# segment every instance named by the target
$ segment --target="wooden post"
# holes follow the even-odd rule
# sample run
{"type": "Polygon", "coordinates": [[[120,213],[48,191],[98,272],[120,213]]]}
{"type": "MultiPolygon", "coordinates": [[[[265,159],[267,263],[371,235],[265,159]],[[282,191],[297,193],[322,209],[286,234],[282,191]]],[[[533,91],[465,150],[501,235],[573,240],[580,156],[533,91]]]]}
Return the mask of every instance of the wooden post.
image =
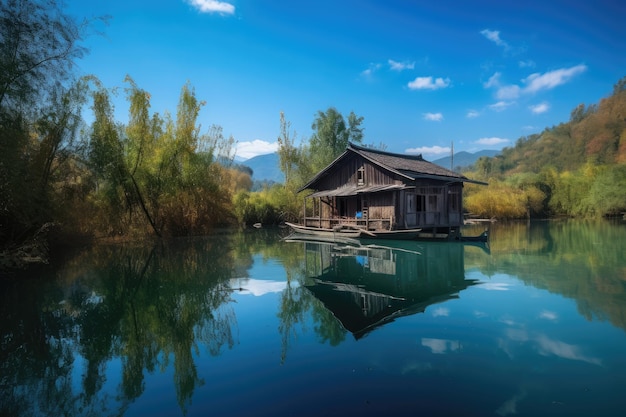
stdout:
{"type": "Polygon", "coordinates": [[[321,196],[318,200],[318,227],[321,228],[322,228],[322,211],[321,200],[321,196]]]}

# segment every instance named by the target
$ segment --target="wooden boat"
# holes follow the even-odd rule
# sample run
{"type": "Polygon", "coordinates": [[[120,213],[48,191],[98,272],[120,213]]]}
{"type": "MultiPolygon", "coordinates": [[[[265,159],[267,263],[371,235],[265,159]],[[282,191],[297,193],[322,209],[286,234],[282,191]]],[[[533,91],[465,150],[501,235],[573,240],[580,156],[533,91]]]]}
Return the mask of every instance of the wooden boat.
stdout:
{"type": "Polygon", "coordinates": [[[350,238],[355,239],[359,238],[370,239],[403,240],[454,240],[468,242],[488,242],[488,230],[486,230],[478,236],[463,236],[460,234],[452,236],[447,233],[435,233],[418,229],[380,230],[368,230],[349,224],[342,224],[338,225],[333,228],[320,228],[285,222],[294,232],[302,235],[322,237],[329,239],[350,238]]]}
{"type": "Polygon", "coordinates": [[[367,235],[361,235],[361,237],[365,237],[375,239],[400,240],[414,240],[419,238],[421,233],[421,229],[404,229],[402,230],[384,230],[368,231],[367,235]]]}
{"type": "Polygon", "coordinates": [[[294,232],[311,236],[317,236],[329,238],[335,238],[339,237],[344,238],[359,238],[363,233],[367,233],[367,231],[347,225],[342,225],[332,228],[326,228],[308,227],[303,225],[285,222],[294,232]]]}

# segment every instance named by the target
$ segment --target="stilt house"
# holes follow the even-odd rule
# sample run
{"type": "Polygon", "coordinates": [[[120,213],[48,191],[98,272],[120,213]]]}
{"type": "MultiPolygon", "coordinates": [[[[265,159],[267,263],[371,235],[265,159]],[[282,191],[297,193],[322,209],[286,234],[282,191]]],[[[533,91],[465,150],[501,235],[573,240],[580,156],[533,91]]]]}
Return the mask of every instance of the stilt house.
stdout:
{"type": "Polygon", "coordinates": [[[462,190],[465,182],[481,183],[469,179],[462,175],[427,161],[419,155],[396,154],[359,146],[349,143],[345,151],[299,190],[313,190],[305,199],[303,219],[304,226],[328,229],[342,225],[350,225],[371,231],[419,229],[436,234],[440,233],[452,236],[458,233],[463,223],[462,190]]]}

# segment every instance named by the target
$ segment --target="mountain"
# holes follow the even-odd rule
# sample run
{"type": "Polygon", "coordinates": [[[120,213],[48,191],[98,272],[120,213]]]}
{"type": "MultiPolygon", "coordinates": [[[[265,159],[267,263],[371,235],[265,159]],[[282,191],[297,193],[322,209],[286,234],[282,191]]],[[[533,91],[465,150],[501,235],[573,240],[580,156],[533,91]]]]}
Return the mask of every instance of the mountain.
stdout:
{"type": "MultiPolygon", "coordinates": [[[[259,155],[238,163],[253,170],[252,180],[256,181],[273,181],[279,183],[284,183],[284,175],[279,167],[279,157],[277,153],[270,153],[272,154],[259,155]]],[[[498,155],[501,151],[489,150],[483,150],[475,153],[471,153],[463,151],[459,152],[454,155],[454,168],[460,167],[464,168],[473,165],[479,158],[484,156],[491,157],[498,155]]],[[[450,156],[430,161],[445,168],[450,169],[450,156]]]]}
{"type": "Polygon", "coordinates": [[[280,169],[278,153],[270,153],[272,154],[259,155],[241,162],[241,165],[247,166],[253,170],[253,174],[252,179],[255,181],[261,181],[266,180],[280,183],[284,183],[284,175],[280,169]]]}
{"type": "MultiPolygon", "coordinates": [[[[468,167],[472,165],[481,157],[493,157],[501,153],[500,151],[492,150],[482,150],[475,153],[472,153],[464,151],[459,152],[454,154],[453,165],[452,169],[454,170],[458,167],[464,168],[468,167]]],[[[446,157],[440,158],[431,162],[448,169],[451,169],[451,160],[450,155],[446,157]]]]}

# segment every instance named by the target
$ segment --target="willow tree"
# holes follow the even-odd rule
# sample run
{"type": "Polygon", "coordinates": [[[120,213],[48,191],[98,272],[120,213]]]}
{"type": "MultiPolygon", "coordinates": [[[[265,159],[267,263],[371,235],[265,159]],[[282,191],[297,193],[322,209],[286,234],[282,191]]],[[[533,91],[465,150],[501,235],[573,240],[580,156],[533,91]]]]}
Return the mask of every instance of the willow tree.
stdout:
{"type": "Polygon", "coordinates": [[[83,31],[89,22],[78,23],[62,11],[62,3],[53,0],[2,0],[0,4],[0,243],[23,240],[45,222],[55,220],[49,196],[51,176],[67,158],[76,135],[77,121],[80,117],[81,94],[73,78],[74,61],[81,58],[87,51],[80,44],[83,31]]]}
{"type": "MultiPolygon", "coordinates": [[[[229,219],[231,197],[228,185],[231,181],[222,165],[217,163],[217,156],[231,155],[234,138],[224,139],[221,127],[213,125],[207,133],[202,133],[198,120],[199,113],[204,103],[198,100],[193,89],[188,84],[182,88],[175,119],[168,112],[162,117],[157,113],[150,115],[150,94],[140,87],[128,76],[126,92],[129,105],[129,120],[126,126],[116,125],[112,115],[112,108],[107,91],[101,88],[94,93],[95,120],[92,131],[90,161],[101,182],[99,194],[104,216],[119,233],[142,232],[142,225],[148,225],[155,235],[183,235],[207,233],[215,224],[225,222],[229,219]],[[126,223],[117,221],[123,218],[126,223]]],[[[115,231],[109,227],[108,233],[115,231]]]]}

